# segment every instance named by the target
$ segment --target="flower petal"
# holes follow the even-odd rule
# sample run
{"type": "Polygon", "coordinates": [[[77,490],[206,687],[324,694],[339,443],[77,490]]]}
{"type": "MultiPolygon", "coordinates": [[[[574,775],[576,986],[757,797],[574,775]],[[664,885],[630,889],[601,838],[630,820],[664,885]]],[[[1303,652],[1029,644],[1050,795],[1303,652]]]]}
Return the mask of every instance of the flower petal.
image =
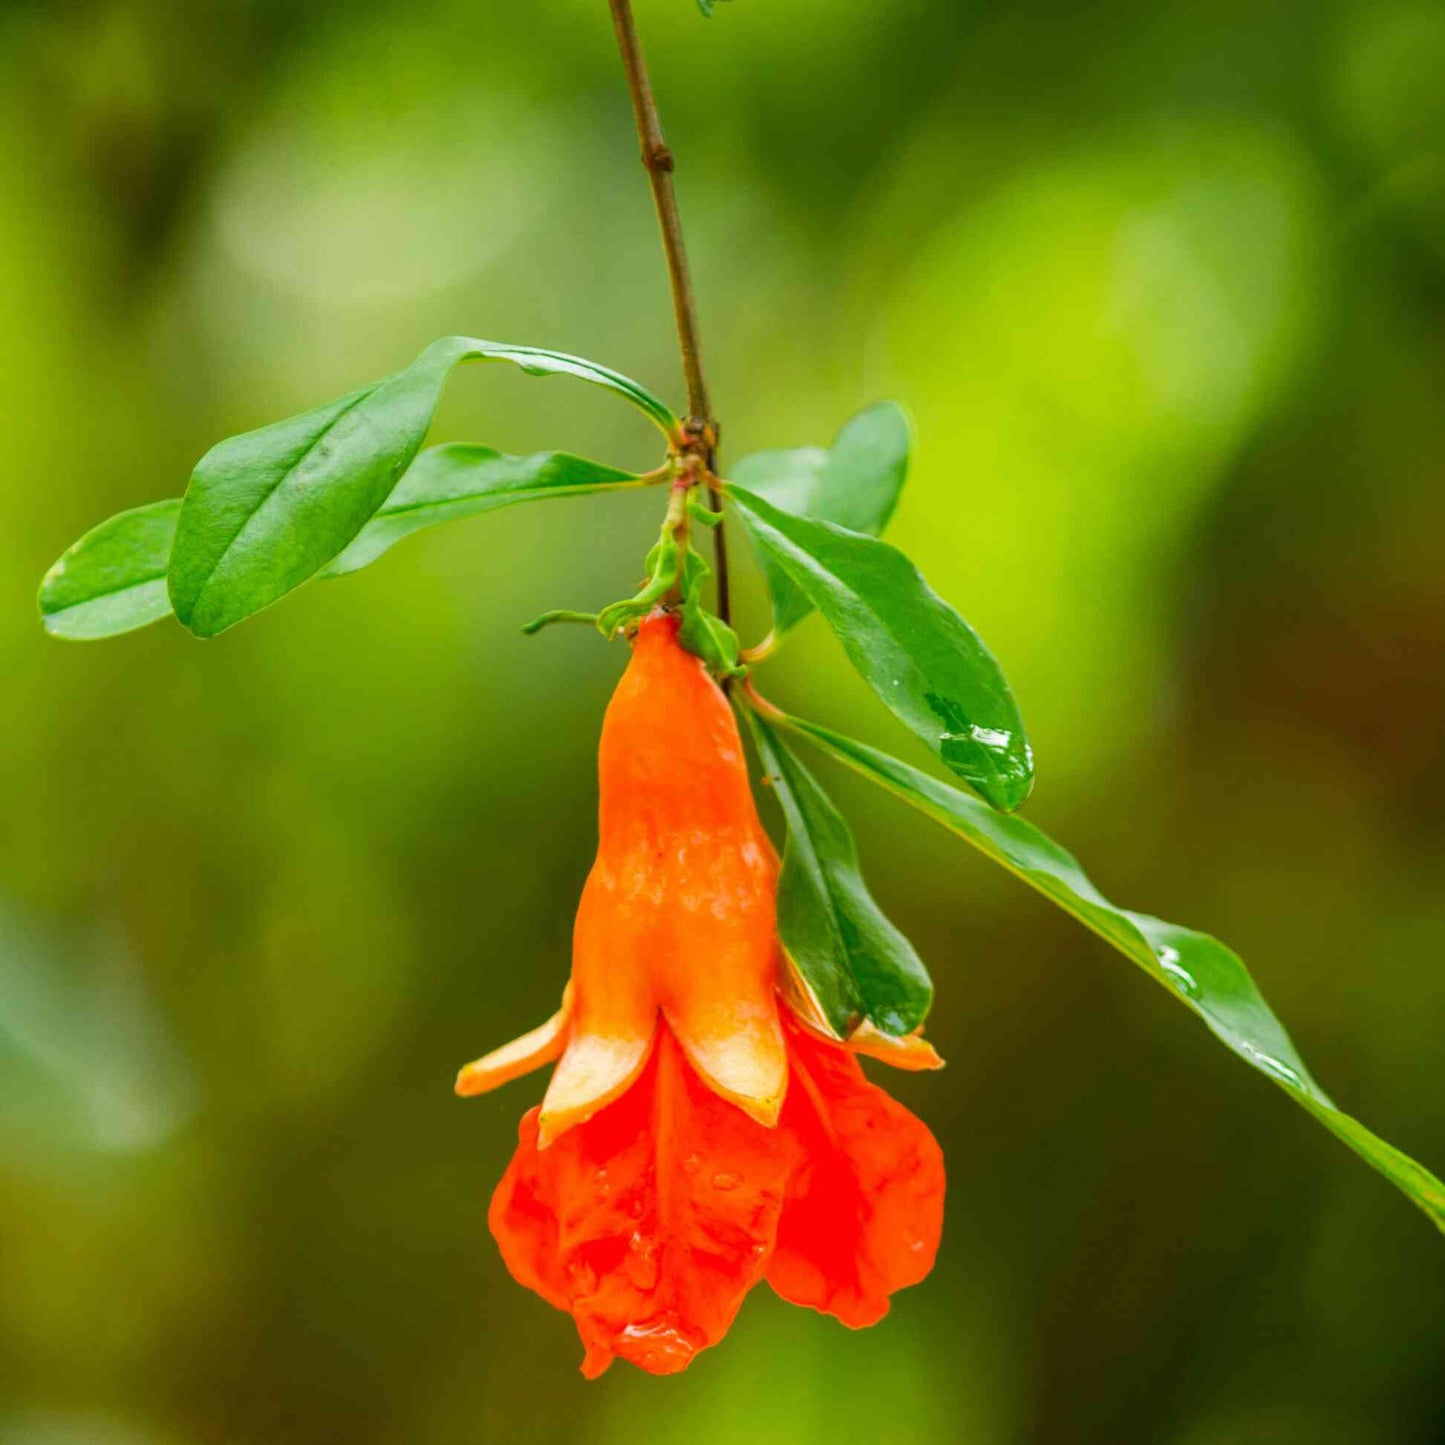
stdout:
{"type": "Polygon", "coordinates": [[[570,1011],[565,994],[563,1007],[543,1024],[462,1068],[456,1080],[455,1091],[460,1097],[472,1097],[485,1093],[555,1060],[565,1048],[570,1011]]]}
{"type": "Polygon", "coordinates": [[[923,1038],[920,1030],[901,1037],[887,1034],[880,1030],[870,1020],[865,1020],[848,1038],[846,1045],[851,1052],[868,1056],[905,1071],[937,1070],[945,1067],[945,1062],[932,1045],[923,1038]]]}
{"type": "Polygon", "coordinates": [[[533,1114],[523,1124],[519,1148],[493,1200],[489,1221],[508,1267],[519,1281],[573,1315],[586,1350],[583,1372],[593,1378],[619,1355],[651,1373],[674,1373],[726,1332],[747,1292],[762,1276],[772,1247],[788,1179],[796,1164],[795,1145],[785,1133],[766,1130],[711,1092],[694,1074],[665,1028],[645,1073],[623,1097],[539,1151],[533,1114]]]}
{"type": "Polygon", "coordinates": [[[788,1084],[787,1050],[775,1005],[771,999],[757,1000],[699,997],[697,992],[664,1008],[665,1015],[692,1066],[711,1090],[735,1105],[768,1129],[776,1126],[788,1084]]]}
{"type": "Polygon", "coordinates": [[[574,929],[572,983],[574,1013],[570,1038],[544,1097],[539,1122],[539,1147],[546,1148],[565,1131],[586,1120],[626,1091],[646,1065],[658,1019],[657,1001],[641,965],[650,942],[647,911],[618,906],[618,879],[599,857],[584,888],[574,929]]]}
{"type": "Polygon", "coordinates": [[[550,1081],[539,1114],[539,1147],[546,1149],[569,1129],[585,1122],[624,1093],[633,1084],[647,1062],[656,1017],[646,1033],[622,1033],[584,1032],[580,1026],[575,1030],[550,1081]]]}
{"type": "Polygon", "coordinates": [[[566,1281],[559,1263],[555,1191],[549,1173],[543,1168],[538,1147],[538,1106],[526,1112],[519,1127],[519,1145],[492,1198],[488,1219],[490,1230],[499,1245],[507,1267],[517,1281],[557,1308],[567,1310],[566,1281]]]}
{"type": "Polygon", "coordinates": [[[653,971],[664,1014],[693,1066],[712,1089],[770,1129],[776,1124],[788,1083],[788,1062],[776,991],[781,961],[776,939],[771,884],[776,869],[766,840],[740,845],[736,837],[718,838],[711,853],[694,862],[670,909],[653,971]],[[714,906],[717,899],[727,900],[725,908],[714,906]]]}
{"type": "Polygon", "coordinates": [[[922,1280],[932,1268],[941,1233],[945,1180],[941,1149],[924,1124],[863,1075],[859,1061],[842,1047],[817,1041],[796,1026],[788,1027],[794,1072],[779,1131],[795,1134],[807,1161],[792,1180],[767,1278],[782,1298],[832,1314],[852,1328],[873,1324],[887,1312],[890,1293],[922,1280]]]}

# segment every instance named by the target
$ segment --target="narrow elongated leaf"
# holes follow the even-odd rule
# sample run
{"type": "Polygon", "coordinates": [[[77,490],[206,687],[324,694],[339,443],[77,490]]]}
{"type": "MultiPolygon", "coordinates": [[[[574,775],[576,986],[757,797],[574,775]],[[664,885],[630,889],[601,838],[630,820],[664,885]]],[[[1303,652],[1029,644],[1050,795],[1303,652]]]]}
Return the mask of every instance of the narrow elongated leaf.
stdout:
{"type": "Polygon", "coordinates": [[[557,353],[451,336],[432,344],[406,369],[310,412],[219,443],[197,465],[185,497],[175,537],[169,580],[170,599],[178,619],[199,636],[212,636],[273,602],[335,559],[353,540],[385,500],[416,455],[429,428],[443,384],[453,368],[465,360],[507,361],[534,375],[567,374],[624,395],[670,435],[679,424],[668,409],[636,383],[594,363],[557,353]]]}
{"type": "Polygon", "coordinates": [[[179,499],[170,499],[118,513],[85,534],[65,552],[45,576],[37,599],[45,629],[53,635],[76,640],[98,639],[135,630],[169,614],[166,574],[181,504],[179,499]]]}
{"type": "Polygon", "coordinates": [[[798,584],[836,632],[855,667],[895,715],[936,752],[944,764],[998,809],[1014,810],[1027,798],[1033,779],[1032,753],[1019,712],[998,663],[966,621],[930,589],[914,565],[889,544],[828,522],[795,516],[731,483],[726,490],[760,552],[768,554],[798,584]]]}
{"type": "Polygon", "coordinates": [[[462,337],[450,337],[434,343],[428,351],[440,348],[450,349],[454,363],[465,361],[505,361],[534,376],[566,375],[614,392],[643,412],[670,438],[681,430],[681,421],[667,405],[640,384],[616,370],[588,360],[551,350],[462,337]]]}
{"type": "MultiPolygon", "coordinates": [[[[810,447],[756,453],[742,459],[732,470],[733,481],[788,513],[829,521],[853,531],[880,537],[892,515],[907,473],[912,435],[906,413],[894,402],[882,401],[864,410],[843,426],[829,449],[810,447]]],[[[793,628],[812,610],[812,601],[768,551],[760,551],[759,563],[772,598],[775,630],[779,635],[793,628]]]]}
{"type": "Polygon", "coordinates": [[[1196,1014],[1231,1051],[1267,1077],[1396,1186],[1445,1231],[1445,1183],[1338,1108],[1315,1081],[1237,954],[1215,938],[1156,918],[1117,907],[1104,898],[1067,851],[1025,820],[996,814],[961,791],[875,749],[799,719],[769,713],[772,722],[799,735],[976,846],[1105,939],[1196,1014]]]}
{"type": "Polygon", "coordinates": [[[634,474],[565,453],[550,452],[515,457],[478,445],[448,444],[422,451],[388,498],[345,551],[321,572],[323,578],[345,575],[370,564],[405,537],[418,530],[521,502],[627,489],[646,485],[634,474]]]}
{"type": "Polygon", "coordinates": [[[778,931],[784,949],[836,1037],[848,1038],[865,1018],[885,1033],[900,1037],[921,1026],[932,1000],[932,987],[926,970],[909,942],[879,909],[861,877],[855,841],[846,823],[820,786],[767,722],[752,709],[745,709],[761,762],[787,820],[788,832],[777,897],[778,931]]]}
{"type": "MultiPolygon", "coordinates": [[[[318,575],[324,578],[346,575],[370,564],[411,532],[519,502],[628,489],[647,484],[634,474],[560,452],[511,457],[486,447],[449,444],[422,451],[385,503],[342,554],[318,575]]],[[[55,635],[78,639],[99,639],[132,630],[172,614],[165,579],[182,500],[174,498],[115,515],[83,537],[67,551],[46,576],[38,598],[44,626],[55,635]]]]}

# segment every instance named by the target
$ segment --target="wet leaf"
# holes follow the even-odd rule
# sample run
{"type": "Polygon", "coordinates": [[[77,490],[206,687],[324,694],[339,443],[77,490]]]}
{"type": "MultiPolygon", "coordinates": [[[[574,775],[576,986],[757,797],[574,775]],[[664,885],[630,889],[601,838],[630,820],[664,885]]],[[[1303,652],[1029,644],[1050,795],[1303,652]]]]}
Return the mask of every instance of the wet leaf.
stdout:
{"type": "Polygon", "coordinates": [[[726,490],[755,543],[792,577],[836,632],[854,666],[884,702],[945,764],[993,805],[1008,812],[1026,800],[1033,781],[1032,754],[1020,715],[998,663],[967,622],[931,590],[911,561],[886,542],[827,522],[793,515],[731,483],[726,490]]]}
{"type": "Polygon", "coordinates": [[[769,712],[770,721],[802,737],[973,844],[995,862],[1008,869],[1110,943],[1203,1020],[1214,1035],[1240,1058],[1272,1081],[1420,1207],[1441,1230],[1445,1232],[1445,1183],[1338,1108],[1312,1077],[1285,1030],[1264,999],[1241,959],[1223,943],[1205,934],[1114,905],[1102,896],[1069,852],[1023,819],[1000,815],[959,790],[877,750],[812,723],[769,712]]]}

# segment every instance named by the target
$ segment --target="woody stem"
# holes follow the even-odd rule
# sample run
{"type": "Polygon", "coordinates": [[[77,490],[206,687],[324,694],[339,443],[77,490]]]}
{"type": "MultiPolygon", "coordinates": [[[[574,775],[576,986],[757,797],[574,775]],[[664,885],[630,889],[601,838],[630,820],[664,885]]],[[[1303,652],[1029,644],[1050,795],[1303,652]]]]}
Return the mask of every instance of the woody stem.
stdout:
{"type": "MultiPolygon", "coordinates": [[[[707,469],[709,506],[715,511],[722,510],[722,499],[715,485],[717,424],[712,416],[702,362],[696,306],[690,278],[682,229],[673,183],[674,157],[663,136],[659,114],[642,53],[630,0],[609,0],[611,11],[634,110],[643,163],[647,171],[663,240],[688,401],[688,438],[703,455],[707,469]]],[[[717,611],[724,623],[730,620],[729,570],[725,528],[721,524],[714,529],[714,568],[717,587],[717,611]]]]}

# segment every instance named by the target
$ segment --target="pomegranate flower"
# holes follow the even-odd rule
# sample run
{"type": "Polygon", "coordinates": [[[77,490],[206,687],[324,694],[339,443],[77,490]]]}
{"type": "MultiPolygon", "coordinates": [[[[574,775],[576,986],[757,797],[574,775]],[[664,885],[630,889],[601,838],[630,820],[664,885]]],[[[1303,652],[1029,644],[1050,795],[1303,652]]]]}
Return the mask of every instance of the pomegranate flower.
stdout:
{"type": "Polygon", "coordinates": [[[676,617],[657,612],[638,627],[631,661],[608,707],[600,741],[600,844],[576,917],[572,976],[558,1013],[539,1028],[461,1070],[457,1093],[477,1095],[551,1061],[557,1063],[542,1103],[522,1119],[518,1149],[492,1200],[489,1224],[513,1277],[574,1318],[585,1348],[583,1374],[595,1378],[619,1356],[653,1373],[675,1373],[724,1335],[750,1288],[763,1278],[786,1300],[827,1312],[854,1328],[874,1323],[887,1311],[891,1293],[928,1275],[940,1240],[944,1186],[942,1153],[926,1126],[864,1076],[855,1054],[865,1051],[904,1068],[938,1067],[941,1061],[919,1035],[897,1040],[865,1026],[845,1044],[824,1037],[785,1000],[807,994],[792,985],[774,925],[778,860],[756,814],[735,717],[699,659],[681,647],[676,617]]]}

